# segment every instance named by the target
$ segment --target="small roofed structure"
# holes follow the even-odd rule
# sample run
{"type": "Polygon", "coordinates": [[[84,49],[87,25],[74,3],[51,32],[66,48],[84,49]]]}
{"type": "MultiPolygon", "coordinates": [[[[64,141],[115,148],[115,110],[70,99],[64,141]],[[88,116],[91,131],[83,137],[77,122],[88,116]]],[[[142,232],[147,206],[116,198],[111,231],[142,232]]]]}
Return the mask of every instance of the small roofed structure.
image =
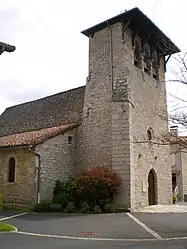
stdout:
{"type": "Polygon", "coordinates": [[[0,55],[4,52],[10,52],[8,53],[13,52],[16,50],[16,47],[2,42],[0,42],[0,55]]]}

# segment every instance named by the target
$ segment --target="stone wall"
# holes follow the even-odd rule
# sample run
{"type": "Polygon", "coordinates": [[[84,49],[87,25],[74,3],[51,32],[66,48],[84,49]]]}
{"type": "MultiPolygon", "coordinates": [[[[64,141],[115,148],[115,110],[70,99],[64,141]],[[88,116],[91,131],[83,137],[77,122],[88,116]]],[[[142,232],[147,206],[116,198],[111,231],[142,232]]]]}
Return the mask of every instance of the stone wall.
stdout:
{"type": "Polygon", "coordinates": [[[179,201],[183,201],[184,199],[184,190],[185,174],[187,173],[184,166],[185,164],[186,159],[185,154],[181,153],[180,149],[180,145],[176,145],[171,145],[171,150],[170,150],[174,158],[174,166],[172,168],[172,173],[174,173],[176,174],[176,178],[178,190],[178,194],[177,199],[179,201]]]}
{"type": "Polygon", "coordinates": [[[183,191],[184,197],[183,195],[184,201],[187,201],[187,152],[182,152],[181,155],[182,171],[183,180],[182,178],[183,182],[183,191]]]}
{"type": "Polygon", "coordinates": [[[41,200],[52,200],[53,188],[56,180],[66,181],[73,174],[75,169],[76,155],[76,129],[71,129],[73,130],[69,131],[62,135],[59,135],[53,138],[47,140],[41,144],[36,146],[36,152],[41,155],[41,200]],[[68,136],[73,136],[72,144],[68,144],[68,136]]]}
{"type": "Polygon", "coordinates": [[[95,33],[94,37],[89,39],[89,69],[87,81],[86,85],[84,106],[83,111],[83,121],[81,126],[80,149],[80,158],[79,163],[80,167],[101,166],[106,166],[111,167],[112,162],[111,153],[111,93],[112,91],[110,65],[110,51],[109,30],[105,29],[95,33]]]}
{"type": "Polygon", "coordinates": [[[36,202],[36,189],[35,178],[36,174],[35,163],[35,156],[30,152],[26,149],[9,149],[7,150],[0,150],[0,191],[3,195],[3,202],[6,204],[21,204],[28,205],[32,204],[36,202]],[[15,182],[11,183],[8,182],[8,168],[10,157],[14,157],[16,162],[15,167],[15,182]]]}
{"type": "Polygon", "coordinates": [[[131,155],[131,205],[132,209],[135,208],[148,205],[148,175],[150,170],[153,169],[156,176],[156,203],[161,204],[168,204],[172,202],[172,176],[169,152],[170,154],[170,147],[165,145],[151,144],[148,140],[147,130],[150,129],[152,136],[152,141],[156,140],[159,144],[159,139],[168,132],[167,112],[166,95],[166,91],[164,81],[164,61],[162,57],[160,60],[159,81],[155,80],[154,78],[135,66],[134,67],[133,58],[128,58],[128,68],[129,68],[132,81],[130,87],[130,97],[132,104],[129,117],[130,127],[131,155]]]}
{"type": "Polygon", "coordinates": [[[125,57],[124,45],[121,40],[122,30],[122,25],[118,23],[99,31],[94,34],[94,37],[90,37],[89,42],[89,75],[86,86],[84,107],[83,114],[83,122],[81,127],[80,150],[80,166],[84,167],[99,166],[104,166],[111,167],[117,171],[122,176],[122,187],[120,192],[115,199],[116,203],[120,204],[126,207],[130,207],[130,159],[129,132],[128,117],[129,103],[125,102],[126,85],[128,80],[128,70],[124,73],[125,65],[124,55],[125,57]]]}
{"type": "Polygon", "coordinates": [[[116,203],[126,208],[131,208],[131,184],[130,153],[130,140],[129,113],[130,109],[129,94],[129,86],[131,81],[128,68],[126,65],[126,57],[129,57],[132,51],[128,49],[130,45],[127,37],[122,35],[123,27],[121,23],[117,23],[112,26],[112,53],[113,63],[112,61],[113,69],[112,89],[111,104],[111,116],[112,130],[111,134],[112,142],[112,168],[120,174],[122,182],[121,189],[115,200],[116,203]]]}

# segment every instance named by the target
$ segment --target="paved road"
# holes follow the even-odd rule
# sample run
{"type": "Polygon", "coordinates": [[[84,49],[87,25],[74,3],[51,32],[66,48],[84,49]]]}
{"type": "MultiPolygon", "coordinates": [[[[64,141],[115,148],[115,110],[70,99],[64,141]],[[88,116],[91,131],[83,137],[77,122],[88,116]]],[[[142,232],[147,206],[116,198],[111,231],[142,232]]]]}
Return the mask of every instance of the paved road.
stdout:
{"type": "Polygon", "coordinates": [[[26,249],[24,248],[31,249],[60,249],[64,248],[69,249],[96,249],[94,248],[101,249],[159,249],[187,249],[187,240],[173,241],[168,241],[134,242],[116,242],[98,241],[100,242],[92,241],[86,241],[68,240],[54,239],[50,238],[46,238],[27,236],[12,234],[6,235],[8,234],[2,234],[0,237],[0,248],[7,249],[26,249]]]}
{"type": "Polygon", "coordinates": [[[28,214],[7,221],[14,226],[15,226],[21,231],[35,233],[49,234],[53,235],[78,236],[88,235],[90,234],[95,237],[96,233],[96,236],[101,238],[130,239],[135,239],[139,238],[146,239],[153,239],[154,237],[144,229],[143,229],[138,225],[130,218],[125,214],[98,215],[93,215],[70,217],[64,217],[59,214],[55,215],[41,214],[28,214]]]}
{"type": "Polygon", "coordinates": [[[187,214],[181,214],[183,213],[177,214],[178,213],[161,214],[153,213],[155,214],[143,213],[139,214],[135,214],[135,217],[142,221],[145,224],[150,228],[155,231],[164,238],[179,237],[187,237],[187,214]]]}
{"type": "Polygon", "coordinates": [[[75,216],[64,216],[61,214],[42,214],[30,213],[23,215],[8,212],[4,213],[0,213],[0,222],[3,217],[13,216],[14,217],[5,221],[17,227],[19,231],[24,233],[20,233],[0,234],[0,248],[7,249],[20,249],[24,248],[31,249],[36,248],[34,249],[52,248],[56,249],[67,248],[90,248],[88,249],[97,248],[121,248],[146,249],[151,248],[178,249],[187,248],[187,217],[187,213],[181,214],[160,214],[136,213],[129,217],[128,214],[95,215],[75,216]],[[90,238],[94,240],[88,240],[84,237],[90,238]],[[186,237],[185,239],[179,239],[179,237],[186,237]],[[99,239],[95,241],[94,237],[99,239]],[[50,234],[50,238],[46,236],[50,234]]]}

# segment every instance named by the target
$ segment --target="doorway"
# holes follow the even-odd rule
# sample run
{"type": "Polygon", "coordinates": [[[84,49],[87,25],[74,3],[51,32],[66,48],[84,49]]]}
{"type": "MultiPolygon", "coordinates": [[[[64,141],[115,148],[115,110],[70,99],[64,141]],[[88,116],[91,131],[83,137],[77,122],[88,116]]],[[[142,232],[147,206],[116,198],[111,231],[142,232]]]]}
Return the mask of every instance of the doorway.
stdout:
{"type": "Polygon", "coordinates": [[[177,180],[176,173],[172,173],[172,190],[174,194],[175,189],[177,185],[177,180]]]}
{"type": "Polygon", "coordinates": [[[154,169],[150,170],[148,177],[148,199],[149,205],[155,205],[156,203],[156,174],[154,170],[152,170],[154,169]]]}

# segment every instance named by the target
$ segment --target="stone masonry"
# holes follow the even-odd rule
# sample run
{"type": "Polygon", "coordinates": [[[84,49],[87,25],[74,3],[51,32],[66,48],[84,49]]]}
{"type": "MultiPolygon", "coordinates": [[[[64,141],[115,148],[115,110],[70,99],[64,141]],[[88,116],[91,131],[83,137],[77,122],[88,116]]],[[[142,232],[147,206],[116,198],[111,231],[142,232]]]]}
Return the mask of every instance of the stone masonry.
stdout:
{"type": "Polygon", "coordinates": [[[172,202],[172,190],[171,167],[169,159],[170,147],[148,143],[147,132],[150,128],[153,136],[159,137],[168,132],[168,125],[167,121],[160,118],[158,114],[163,113],[167,118],[166,92],[164,80],[164,57],[160,56],[158,74],[159,80],[150,75],[134,65],[134,51],[132,43],[132,30],[127,28],[123,34],[123,25],[119,22],[93,33],[89,38],[89,75],[86,86],[80,149],[80,165],[91,167],[91,166],[104,165],[112,168],[119,172],[122,178],[122,186],[121,191],[116,198],[116,203],[131,209],[148,205],[148,175],[151,169],[155,172],[156,190],[156,203],[163,204],[168,204],[172,202]]]}
{"type": "Polygon", "coordinates": [[[47,140],[40,144],[36,146],[35,150],[41,157],[41,200],[51,200],[53,195],[53,188],[56,180],[66,181],[73,175],[75,170],[76,142],[76,129],[71,129],[73,130],[69,131],[62,135],[59,135],[47,140]],[[68,144],[68,136],[72,136],[72,144],[68,144]]]}
{"type": "Polygon", "coordinates": [[[36,202],[36,184],[35,179],[36,175],[35,160],[35,156],[30,152],[26,149],[18,149],[10,150],[0,150],[0,192],[3,196],[3,203],[7,204],[7,203],[11,204],[20,203],[18,204],[30,205],[36,202]],[[15,172],[15,182],[12,183],[8,182],[8,164],[11,157],[14,157],[16,161],[15,166],[16,171],[15,172]]]}

